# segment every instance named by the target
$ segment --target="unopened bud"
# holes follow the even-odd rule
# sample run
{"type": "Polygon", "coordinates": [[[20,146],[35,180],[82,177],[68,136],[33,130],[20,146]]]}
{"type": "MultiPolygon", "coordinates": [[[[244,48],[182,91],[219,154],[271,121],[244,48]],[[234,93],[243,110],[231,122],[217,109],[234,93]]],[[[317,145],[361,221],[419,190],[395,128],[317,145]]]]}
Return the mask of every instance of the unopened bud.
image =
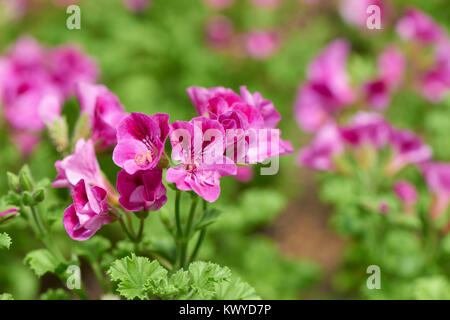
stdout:
{"type": "Polygon", "coordinates": [[[44,189],[39,189],[35,191],[33,195],[33,203],[36,204],[42,202],[45,198],[45,193],[44,189]]]}
{"type": "Polygon", "coordinates": [[[19,175],[19,185],[22,190],[27,191],[32,191],[33,189],[33,181],[31,173],[28,166],[26,165],[20,170],[19,175]]]}
{"type": "Polygon", "coordinates": [[[18,191],[19,183],[19,178],[14,174],[10,172],[7,172],[7,176],[8,186],[10,190],[16,192],[18,191]]]}
{"type": "Polygon", "coordinates": [[[28,191],[24,191],[22,195],[22,201],[24,205],[28,206],[32,205],[33,201],[33,197],[31,193],[28,191]]]}

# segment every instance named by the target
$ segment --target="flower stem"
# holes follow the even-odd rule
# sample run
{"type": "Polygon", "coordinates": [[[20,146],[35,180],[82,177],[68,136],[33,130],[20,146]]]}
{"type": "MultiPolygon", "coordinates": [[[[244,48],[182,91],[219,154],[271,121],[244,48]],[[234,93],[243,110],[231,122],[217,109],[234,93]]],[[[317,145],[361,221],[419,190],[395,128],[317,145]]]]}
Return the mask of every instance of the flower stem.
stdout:
{"type": "Polygon", "coordinates": [[[206,233],[206,229],[204,227],[201,231],[195,247],[193,252],[189,259],[189,263],[193,262],[195,260],[202,243],[205,237],[206,233]]]}
{"type": "Polygon", "coordinates": [[[180,216],[180,208],[181,196],[181,192],[180,190],[176,190],[175,207],[175,216],[176,224],[177,238],[180,238],[182,235],[181,223],[180,216]]]}

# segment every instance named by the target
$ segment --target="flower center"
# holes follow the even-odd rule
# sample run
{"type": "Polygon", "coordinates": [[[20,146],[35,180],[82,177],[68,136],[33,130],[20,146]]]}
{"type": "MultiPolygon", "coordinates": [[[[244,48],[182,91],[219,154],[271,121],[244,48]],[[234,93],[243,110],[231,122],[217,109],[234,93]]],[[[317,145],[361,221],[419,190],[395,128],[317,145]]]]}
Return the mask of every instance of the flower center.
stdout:
{"type": "Polygon", "coordinates": [[[148,150],[147,153],[144,153],[136,154],[134,159],[136,164],[139,166],[144,166],[144,165],[148,163],[146,162],[151,163],[153,159],[152,154],[150,150],[148,150]]]}

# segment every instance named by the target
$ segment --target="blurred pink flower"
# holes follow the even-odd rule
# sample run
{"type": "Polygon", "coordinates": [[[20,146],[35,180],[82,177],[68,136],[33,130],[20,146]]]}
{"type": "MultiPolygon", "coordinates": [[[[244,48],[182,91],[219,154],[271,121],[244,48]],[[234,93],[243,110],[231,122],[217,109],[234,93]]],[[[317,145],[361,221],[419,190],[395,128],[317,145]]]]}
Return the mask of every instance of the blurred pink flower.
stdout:
{"type": "Polygon", "coordinates": [[[433,201],[430,209],[430,213],[433,218],[439,218],[447,209],[450,202],[450,163],[430,162],[422,165],[422,171],[428,187],[430,191],[433,195],[433,201]]]}
{"type": "Polygon", "coordinates": [[[87,184],[99,186],[104,189],[108,189],[102,175],[96,156],[94,146],[92,140],[85,141],[83,138],[77,141],[75,148],[75,152],[69,155],[62,160],[55,161],[55,166],[57,170],[57,176],[53,182],[51,187],[74,187],[80,180],[84,180],[87,184]]]}
{"type": "Polygon", "coordinates": [[[136,13],[141,12],[147,9],[149,6],[151,2],[151,0],[122,0],[124,5],[128,10],[136,13]]]}
{"type": "Polygon", "coordinates": [[[258,30],[260,31],[253,31],[249,33],[244,36],[244,45],[247,52],[249,56],[255,59],[259,60],[263,60],[268,58],[273,55],[274,51],[278,49],[279,45],[279,39],[277,35],[273,32],[258,30]]]}
{"type": "Polygon", "coordinates": [[[4,8],[5,12],[5,17],[15,20],[21,19],[26,13],[28,9],[30,0],[0,0],[0,9],[4,8]]]}
{"type": "Polygon", "coordinates": [[[17,130],[13,130],[11,136],[14,143],[24,156],[29,156],[33,151],[36,146],[40,141],[40,136],[38,133],[30,131],[17,130]]]}
{"type": "Polygon", "coordinates": [[[421,80],[421,86],[422,94],[431,102],[435,103],[441,101],[450,90],[450,39],[441,40],[435,47],[435,62],[433,68],[429,71],[425,73],[421,80]]]}
{"type": "Polygon", "coordinates": [[[335,156],[344,150],[344,145],[340,135],[339,128],[333,122],[329,122],[321,127],[310,145],[301,149],[298,158],[299,164],[318,170],[333,170],[334,168],[333,157],[335,156]]]}
{"type": "Polygon", "coordinates": [[[75,93],[76,86],[78,82],[95,83],[98,77],[99,72],[96,63],[88,56],[83,53],[79,48],[72,46],[63,46],[50,50],[48,54],[49,68],[50,75],[55,84],[60,87],[62,92],[65,96],[69,96],[75,93]]]}
{"type": "Polygon", "coordinates": [[[150,211],[157,211],[167,202],[166,189],[162,181],[162,169],[156,168],[145,171],[138,171],[131,175],[123,170],[118,173],[117,180],[117,189],[120,195],[119,202],[124,208],[130,211],[150,211]]]}
{"type": "Polygon", "coordinates": [[[349,125],[341,128],[341,136],[345,143],[353,146],[370,145],[379,148],[386,146],[391,141],[392,129],[389,123],[380,115],[375,113],[358,112],[351,120],[349,125]]]}
{"type": "Polygon", "coordinates": [[[254,172],[252,167],[250,166],[239,166],[238,165],[236,174],[235,176],[236,180],[243,183],[248,182],[252,180],[254,176],[254,172]]]}
{"type": "Polygon", "coordinates": [[[164,151],[164,145],[169,133],[169,127],[168,123],[169,119],[169,114],[157,114],[149,116],[142,113],[133,113],[121,121],[117,129],[117,138],[118,142],[113,152],[113,160],[115,164],[124,169],[127,173],[132,174],[139,170],[146,170],[154,168],[158,165],[161,156],[164,151]]]}
{"type": "Polygon", "coordinates": [[[92,138],[93,142],[101,141],[99,147],[108,147],[116,144],[116,130],[120,122],[128,115],[125,111],[118,98],[103,85],[97,85],[80,82],[77,87],[76,94],[79,101],[82,112],[87,113],[92,127],[92,138]]]}
{"type": "Polygon", "coordinates": [[[366,13],[369,6],[374,5],[378,6],[380,8],[381,18],[381,23],[382,29],[385,24],[388,9],[385,1],[381,0],[341,0],[339,4],[339,11],[341,16],[347,23],[355,26],[361,28],[366,28],[367,19],[369,18],[370,14],[366,13]]]}
{"type": "Polygon", "coordinates": [[[343,40],[336,40],[321,52],[315,60],[310,63],[308,70],[307,83],[302,86],[299,90],[295,104],[294,110],[297,121],[303,130],[309,132],[313,132],[317,130],[331,117],[333,112],[351,103],[354,99],[354,95],[348,81],[348,75],[346,69],[346,62],[349,51],[349,46],[347,42],[343,40]]]}
{"type": "Polygon", "coordinates": [[[368,104],[373,108],[382,110],[388,107],[392,93],[397,86],[401,83],[403,76],[405,64],[404,58],[400,51],[394,48],[388,48],[379,56],[378,61],[379,75],[377,79],[368,82],[363,85],[363,93],[368,104]]]}
{"type": "Polygon", "coordinates": [[[103,225],[108,224],[112,221],[112,217],[108,215],[109,211],[107,203],[107,193],[104,189],[97,186],[89,186],[82,178],[74,188],[73,197],[74,203],[67,208],[64,213],[63,222],[66,231],[72,239],[79,241],[83,241],[88,239],[94,235],[103,225]]]}
{"type": "Polygon", "coordinates": [[[388,86],[398,86],[402,82],[404,74],[405,64],[405,59],[401,51],[394,47],[388,47],[382,52],[378,58],[378,65],[380,78],[387,83],[388,86]]]}
{"type": "Polygon", "coordinates": [[[172,160],[181,162],[181,166],[169,168],[166,175],[166,180],[176,184],[177,188],[184,191],[192,190],[208,202],[212,202],[216,201],[220,194],[220,178],[223,176],[236,174],[236,166],[232,160],[224,156],[225,148],[224,142],[216,139],[206,139],[205,134],[208,130],[212,130],[225,138],[225,133],[223,128],[217,121],[202,117],[197,117],[188,122],[180,121],[176,121],[170,125],[171,130],[170,135],[170,139],[172,146],[172,160]]]}
{"type": "Polygon", "coordinates": [[[206,26],[206,38],[207,42],[210,46],[218,49],[227,47],[231,42],[233,35],[234,30],[233,29],[233,25],[231,21],[227,17],[223,16],[213,16],[208,22],[206,26]]]}
{"type": "Polygon", "coordinates": [[[382,80],[375,80],[364,84],[363,89],[364,95],[366,100],[371,107],[382,110],[388,107],[391,98],[390,93],[388,86],[386,82],[382,80]]]}
{"type": "Polygon", "coordinates": [[[424,43],[434,43],[440,40],[444,34],[441,28],[432,18],[420,11],[416,9],[409,9],[406,13],[398,22],[396,26],[397,32],[403,40],[409,40],[418,41],[424,43]]]}
{"type": "Polygon", "coordinates": [[[395,172],[401,169],[406,165],[411,164],[420,164],[430,160],[432,156],[432,149],[421,140],[414,132],[407,130],[392,129],[391,137],[390,142],[394,149],[392,161],[389,164],[389,169],[391,172],[395,172]]]}
{"type": "Polygon", "coordinates": [[[220,10],[225,9],[233,5],[234,1],[235,0],[204,0],[205,3],[210,7],[216,10],[220,10]]]}
{"type": "Polygon", "coordinates": [[[394,185],[394,189],[393,187],[395,193],[402,202],[406,205],[413,205],[416,203],[418,196],[417,191],[414,185],[407,181],[399,181],[394,185]]]}

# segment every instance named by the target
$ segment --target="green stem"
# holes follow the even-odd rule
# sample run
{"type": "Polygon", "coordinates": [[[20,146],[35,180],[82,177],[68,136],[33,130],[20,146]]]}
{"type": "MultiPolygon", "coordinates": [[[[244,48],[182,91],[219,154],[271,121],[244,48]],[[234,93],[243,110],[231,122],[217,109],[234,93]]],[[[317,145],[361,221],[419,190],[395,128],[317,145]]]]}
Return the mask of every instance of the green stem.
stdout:
{"type": "Polygon", "coordinates": [[[194,250],[189,260],[190,263],[194,261],[195,260],[202,243],[205,237],[206,233],[206,229],[204,227],[201,231],[198,239],[194,250]]]}
{"type": "Polygon", "coordinates": [[[141,216],[140,219],[140,225],[138,233],[136,237],[135,242],[140,242],[142,240],[144,227],[145,223],[145,217],[141,216]]]}
{"type": "Polygon", "coordinates": [[[181,223],[180,216],[180,208],[181,196],[181,192],[180,190],[176,190],[175,207],[175,216],[176,224],[177,238],[180,238],[182,235],[181,223]]]}
{"type": "Polygon", "coordinates": [[[192,199],[191,206],[188,218],[187,227],[186,225],[185,235],[188,240],[189,240],[191,233],[192,224],[195,213],[198,200],[198,197],[196,196],[195,195],[192,199]]]}
{"type": "Polygon", "coordinates": [[[94,273],[103,290],[105,293],[109,292],[109,287],[106,281],[105,280],[104,276],[101,271],[100,264],[99,266],[98,262],[93,262],[91,265],[94,273]]]}

